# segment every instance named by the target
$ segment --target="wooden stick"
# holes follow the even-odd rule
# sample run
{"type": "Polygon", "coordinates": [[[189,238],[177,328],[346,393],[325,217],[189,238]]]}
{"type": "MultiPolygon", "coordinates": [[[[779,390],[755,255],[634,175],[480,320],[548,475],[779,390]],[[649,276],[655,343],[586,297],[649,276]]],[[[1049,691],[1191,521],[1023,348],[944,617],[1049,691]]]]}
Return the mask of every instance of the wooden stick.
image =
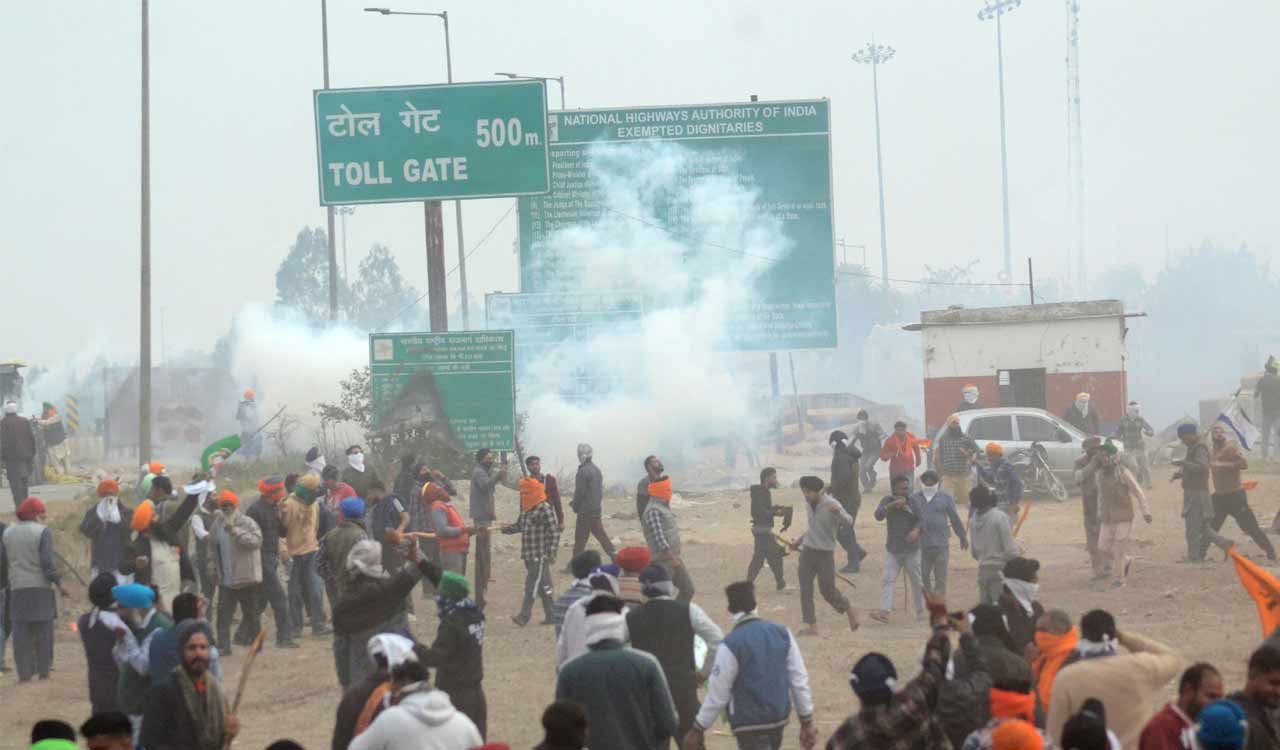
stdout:
{"type": "Polygon", "coordinates": [[[235,715],[244,695],[247,684],[247,680],[258,655],[262,650],[266,633],[265,629],[260,631],[252,643],[240,673],[236,694],[231,709],[231,714],[235,715]]]}
{"type": "Polygon", "coordinates": [[[846,584],[852,588],[856,588],[856,583],[852,580],[837,572],[835,575],[836,579],[846,584]]]}
{"type": "Polygon", "coordinates": [[[430,539],[434,539],[438,536],[432,532],[406,532],[401,535],[405,537],[410,537],[430,539]]]}
{"type": "Polygon", "coordinates": [[[1013,531],[1012,535],[1016,538],[1018,534],[1029,514],[1031,509],[1031,503],[1028,501],[1024,501],[1024,505],[1013,531]]]}

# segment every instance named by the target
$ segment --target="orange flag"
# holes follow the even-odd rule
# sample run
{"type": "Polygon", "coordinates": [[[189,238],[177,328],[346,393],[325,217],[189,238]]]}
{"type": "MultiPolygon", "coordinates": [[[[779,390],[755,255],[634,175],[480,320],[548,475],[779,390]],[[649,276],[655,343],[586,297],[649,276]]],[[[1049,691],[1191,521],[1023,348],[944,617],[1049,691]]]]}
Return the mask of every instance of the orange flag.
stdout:
{"type": "Polygon", "coordinates": [[[1249,560],[1232,547],[1228,553],[1234,562],[1238,575],[1245,590],[1255,601],[1259,613],[1264,637],[1270,634],[1280,623],[1280,581],[1261,567],[1249,560]]]}

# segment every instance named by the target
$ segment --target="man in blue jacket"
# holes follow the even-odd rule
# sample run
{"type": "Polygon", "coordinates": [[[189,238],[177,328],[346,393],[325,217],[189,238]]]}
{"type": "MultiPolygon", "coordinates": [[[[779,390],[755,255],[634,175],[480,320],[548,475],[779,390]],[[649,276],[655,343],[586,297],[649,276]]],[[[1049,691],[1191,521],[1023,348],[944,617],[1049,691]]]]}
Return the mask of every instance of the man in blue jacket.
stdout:
{"type": "Polygon", "coordinates": [[[729,723],[740,750],[776,750],[781,747],[783,735],[793,704],[800,721],[799,745],[806,750],[812,750],[817,740],[813,702],[804,661],[794,637],[785,626],[758,617],[753,583],[744,581],[731,584],[725,590],[734,626],[717,651],[705,699],[682,745],[683,750],[703,750],[705,733],[727,707],[729,723]]]}

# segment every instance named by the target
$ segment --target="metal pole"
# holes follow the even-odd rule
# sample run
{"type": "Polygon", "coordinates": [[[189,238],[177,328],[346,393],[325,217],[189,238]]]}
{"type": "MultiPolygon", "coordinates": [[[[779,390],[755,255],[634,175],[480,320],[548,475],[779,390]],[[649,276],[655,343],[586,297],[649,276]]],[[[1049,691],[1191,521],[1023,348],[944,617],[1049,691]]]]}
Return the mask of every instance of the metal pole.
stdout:
{"type": "MultiPolygon", "coordinates": [[[[329,320],[336,323],[338,319],[338,283],[337,260],[335,237],[334,207],[331,205],[326,207],[328,266],[329,320]]],[[[323,82],[323,89],[330,89],[330,74],[327,23],[327,0],[321,0],[322,22],[323,82]]]]}
{"type": "Polygon", "coordinates": [[[561,96],[560,95],[561,105],[561,109],[562,111],[566,109],[565,89],[564,76],[560,76],[560,77],[556,79],[560,86],[561,96]]]}
{"type": "Polygon", "coordinates": [[[803,440],[805,435],[804,412],[798,392],[798,384],[795,370],[793,353],[788,351],[788,357],[791,376],[793,383],[793,397],[795,400],[795,410],[797,418],[798,430],[798,436],[803,440]]]}
{"type": "Polygon", "coordinates": [[[774,423],[775,451],[780,454],[784,448],[783,424],[780,403],[780,389],[777,354],[772,351],[769,355],[769,363],[771,379],[771,385],[772,407],[774,423]]]}
{"type": "Polygon", "coordinates": [[[995,16],[997,33],[998,77],[1000,124],[1002,195],[1004,271],[1007,279],[1011,279],[1012,267],[1012,253],[1011,249],[1007,157],[1006,121],[1005,116],[1005,99],[1003,69],[1002,32],[1001,11],[995,16]]]}
{"type": "Polygon", "coordinates": [[[885,199],[882,160],[880,120],[878,101],[878,63],[877,56],[873,55],[872,62],[874,111],[875,115],[875,128],[879,199],[880,238],[882,270],[882,282],[885,288],[888,289],[888,261],[885,212],[885,199]]]}
{"type": "Polygon", "coordinates": [[[1035,291],[1032,260],[1029,256],[1027,259],[1027,267],[1028,283],[1030,294],[1030,304],[1035,306],[1035,291]]]}
{"type": "MultiPolygon", "coordinates": [[[[466,268],[466,263],[462,209],[462,201],[454,200],[458,256],[458,266],[461,300],[462,321],[464,330],[469,330],[469,301],[466,268]]],[[[449,20],[447,11],[443,11],[441,15],[444,25],[446,49],[447,79],[449,83],[453,82],[449,20]]]]}
{"type": "Polygon", "coordinates": [[[341,220],[342,240],[343,238],[342,247],[343,279],[346,284],[350,286],[347,244],[347,230],[346,221],[347,211],[345,210],[341,211],[341,220]]]}
{"type": "Polygon", "coordinates": [[[141,139],[140,180],[141,188],[140,205],[140,346],[139,383],[139,460],[145,462],[151,459],[151,314],[150,193],[149,113],[149,0],[141,0],[141,139]]]}

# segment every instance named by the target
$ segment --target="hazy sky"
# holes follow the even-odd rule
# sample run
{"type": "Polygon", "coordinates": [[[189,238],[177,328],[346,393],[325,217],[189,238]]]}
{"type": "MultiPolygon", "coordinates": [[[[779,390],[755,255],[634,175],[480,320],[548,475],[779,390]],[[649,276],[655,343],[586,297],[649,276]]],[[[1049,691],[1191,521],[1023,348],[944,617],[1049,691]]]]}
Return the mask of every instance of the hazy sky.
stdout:
{"type": "MultiPolygon", "coordinates": [[[[652,2],[624,8],[586,1],[426,3],[395,0],[401,10],[450,10],[456,81],[488,80],[499,70],[567,77],[569,107],[696,103],[827,97],[832,103],[836,235],[871,249],[871,268],[879,270],[870,69],[850,62],[850,52],[872,38],[898,49],[880,77],[891,274],[911,278],[934,266],[981,258],[980,274],[991,279],[1000,267],[999,153],[994,27],[975,18],[981,3],[933,0],[652,2]]],[[[300,226],[325,224],[317,193],[311,90],[321,85],[320,0],[229,0],[219,3],[153,0],[151,9],[154,310],[165,312],[167,350],[210,347],[244,303],[273,299],[275,270],[300,226]]],[[[1280,6],[1269,0],[1241,0],[1226,7],[1180,0],[1080,0],[1082,89],[1089,254],[1093,271],[1128,262],[1158,267],[1170,242],[1175,251],[1205,238],[1270,254],[1280,247],[1273,180],[1280,162],[1280,65],[1273,51],[1280,6]]],[[[12,3],[0,24],[0,60],[5,94],[0,136],[6,328],[0,354],[50,364],[94,346],[121,360],[137,353],[139,14],[137,2],[12,3]]],[[[1040,275],[1063,274],[1070,233],[1066,221],[1065,9],[1062,1],[1028,0],[1005,20],[1005,40],[1013,242],[1019,267],[1030,254],[1040,275]]],[[[363,14],[367,0],[330,0],[331,83],[336,87],[444,82],[442,26],[437,19],[363,14]]],[[[373,242],[388,243],[415,287],[426,288],[421,205],[360,206],[347,223],[352,270],[373,242]]],[[[517,289],[514,212],[469,263],[470,293],[517,289]]],[[[464,231],[470,247],[509,209],[510,199],[467,202],[464,231]]],[[[449,266],[456,261],[452,206],[445,206],[449,266]]]]}

